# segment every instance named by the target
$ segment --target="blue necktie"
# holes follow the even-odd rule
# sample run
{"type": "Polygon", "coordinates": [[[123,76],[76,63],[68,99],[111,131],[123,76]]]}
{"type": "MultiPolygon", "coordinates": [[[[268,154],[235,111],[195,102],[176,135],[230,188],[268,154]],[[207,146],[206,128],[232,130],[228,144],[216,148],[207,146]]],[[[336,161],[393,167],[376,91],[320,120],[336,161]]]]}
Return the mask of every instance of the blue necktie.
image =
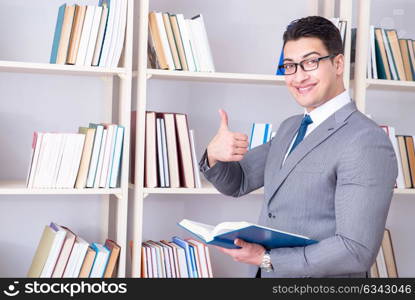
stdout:
{"type": "Polygon", "coordinates": [[[314,122],[312,120],[311,118],[307,113],[304,117],[298,130],[298,133],[294,142],[290,150],[289,154],[294,150],[299,143],[303,140],[307,130],[308,125],[314,122]]]}

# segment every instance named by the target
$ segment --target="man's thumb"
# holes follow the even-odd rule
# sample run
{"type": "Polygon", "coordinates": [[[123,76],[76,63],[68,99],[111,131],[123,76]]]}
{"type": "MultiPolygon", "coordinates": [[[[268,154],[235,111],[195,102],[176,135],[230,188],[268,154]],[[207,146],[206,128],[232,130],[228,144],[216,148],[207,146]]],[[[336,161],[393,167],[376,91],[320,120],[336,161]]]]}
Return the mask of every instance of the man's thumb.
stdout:
{"type": "Polygon", "coordinates": [[[221,120],[220,127],[220,129],[224,129],[228,130],[229,129],[228,126],[228,116],[226,112],[224,110],[220,109],[219,112],[221,120]]]}

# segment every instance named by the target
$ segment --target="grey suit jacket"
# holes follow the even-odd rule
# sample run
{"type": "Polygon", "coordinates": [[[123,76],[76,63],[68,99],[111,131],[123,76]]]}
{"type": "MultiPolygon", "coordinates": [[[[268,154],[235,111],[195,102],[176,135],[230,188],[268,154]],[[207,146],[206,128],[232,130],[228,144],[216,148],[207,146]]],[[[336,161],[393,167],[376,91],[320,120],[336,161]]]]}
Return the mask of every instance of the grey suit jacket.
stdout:
{"type": "MultiPolygon", "coordinates": [[[[275,271],[270,273],[262,272],[261,277],[364,277],[374,261],[380,246],[397,175],[397,162],[393,148],[388,137],[378,125],[356,109],[355,103],[351,102],[341,108],[311,132],[282,163],[289,146],[299,127],[303,115],[296,115],[285,120],[280,126],[274,138],[266,144],[257,147],[248,152],[240,162],[219,162],[208,170],[201,159],[201,170],[207,179],[223,194],[239,197],[264,186],[264,200],[258,221],[260,225],[307,236],[320,242],[306,247],[281,248],[271,249],[271,258],[275,271]]],[[[253,277],[258,268],[252,268],[253,277]]]]}

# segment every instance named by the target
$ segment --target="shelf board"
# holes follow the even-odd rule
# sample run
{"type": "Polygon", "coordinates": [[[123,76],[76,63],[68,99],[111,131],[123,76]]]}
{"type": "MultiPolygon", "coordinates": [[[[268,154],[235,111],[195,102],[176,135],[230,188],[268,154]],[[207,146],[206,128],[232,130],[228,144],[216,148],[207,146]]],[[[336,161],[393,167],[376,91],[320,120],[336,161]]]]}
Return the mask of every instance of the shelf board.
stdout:
{"type": "MultiPolygon", "coordinates": [[[[145,188],[143,189],[143,193],[148,194],[198,194],[202,195],[205,194],[209,194],[220,195],[221,193],[209,183],[205,181],[202,181],[202,188],[145,188]]],[[[250,193],[250,195],[254,194],[256,195],[260,195],[264,193],[262,188],[260,188],[250,193]]],[[[134,189],[134,184],[129,183],[131,184],[129,185],[130,189],[134,189]]]]}
{"type": "Polygon", "coordinates": [[[0,61],[0,71],[3,72],[33,73],[48,74],[59,74],[74,75],[97,76],[106,76],[121,75],[126,73],[124,68],[109,68],[86,66],[64,65],[57,64],[39,63],[22,62],[6,61],[0,61]]]}
{"type": "Polygon", "coordinates": [[[415,194],[415,189],[401,189],[395,188],[394,190],[394,194],[415,194]]]}
{"type": "Polygon", "coordinates": [[[155,79],[177,80],[192,81],[213,82],[224,83],[261,84],[272,85],[285,85],[284,76],[271,75],[253,74],[235,73],[203,72],[175,71],[154,69],[147,69],[147,77],[155,79]]]}
{"type": "Polygon", "coordinates": [[[367,79],[366,82],[368,88],[384,88],[405,89],[415,89],[415,81],[404,81],[392,80],[372,79],[367,79]]]}
{"type": "Polygon", "coordinates": [[[47,194],[60,195],[100,195],[121,194],[122,192],[120,188],[103,188],[95,189],[97,188],[71,189],[33,188],[30,189],[26,187],[26,183],[23,181],[0,181],[0,195],[13,195],[11,194],[20,195],[43,195],[47,194]]]}

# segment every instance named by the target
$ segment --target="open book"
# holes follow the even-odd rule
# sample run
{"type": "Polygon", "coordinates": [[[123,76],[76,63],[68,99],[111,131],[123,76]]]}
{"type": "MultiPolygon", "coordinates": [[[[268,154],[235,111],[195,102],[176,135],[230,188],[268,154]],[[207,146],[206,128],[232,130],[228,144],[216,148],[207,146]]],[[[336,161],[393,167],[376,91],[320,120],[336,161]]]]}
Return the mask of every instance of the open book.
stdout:
{"type": "Polygon", "coordinates": [[[291,247],[304,246],[316,243],[318,242],[307,237],[270,228],[246,222],[222,222],[215,226],[214,226],[192,221],[184,218],[178,225],[189,231],[205,243],[231,249],[241,248],[234,244],[234,240],[238,238],[250,243],[255,243],[260,244],[266,248],[269,249],[284,247],[291,247]]]}

